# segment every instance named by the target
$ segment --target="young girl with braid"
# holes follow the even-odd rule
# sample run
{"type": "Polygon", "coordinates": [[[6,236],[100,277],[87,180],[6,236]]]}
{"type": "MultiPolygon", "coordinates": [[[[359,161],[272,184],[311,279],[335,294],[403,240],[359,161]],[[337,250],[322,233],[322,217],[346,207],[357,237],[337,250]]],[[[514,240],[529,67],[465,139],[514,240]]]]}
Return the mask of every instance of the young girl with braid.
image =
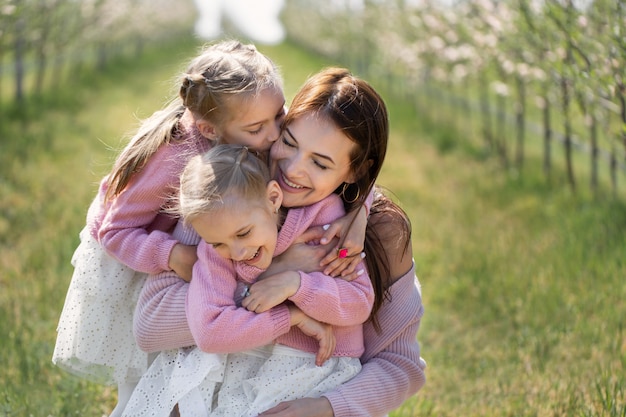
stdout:
{"type": "Polygon", "coordinates": [[[99,382],[118,385],[118,405],[111,415],[119,416],[136,383],[149,365],[148,355],[137,347],[132,331],[132,319],[138,295],[147,275],[169,270],[185,279],[190,279],[192,267],[196,260],[196,247],[177,240],[170,232],[177,220],[168,211],[177,195],[180,174],[189,159],[210,149],[215,142],[239,143],[261,152],[267,151],[279,134],[279,127],[284,115],[284,99],[281,76],[274,64],[252,46],[233,41],[224,41],[208,47],[192,60],[182,77],[178,96],[165,108],[156,112],[144,122],[117,159],[111,171],[101,182],[97,196],[89,208],[86,226],[80,235],[81,241],[71,261],[75,268],[57,329],[58,333],[53,358],[54,363],[72,373],[99,382]]]}

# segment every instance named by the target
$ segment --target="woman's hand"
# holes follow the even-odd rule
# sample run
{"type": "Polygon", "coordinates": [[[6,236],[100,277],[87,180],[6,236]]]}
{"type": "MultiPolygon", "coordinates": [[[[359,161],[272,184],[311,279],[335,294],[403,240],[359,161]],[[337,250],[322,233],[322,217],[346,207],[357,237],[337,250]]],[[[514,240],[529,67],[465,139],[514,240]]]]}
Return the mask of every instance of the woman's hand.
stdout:
{"type": "Polygon", "coordinates": [[[297,292],[300,286],[300,274],[294,271],[288,271],[265,277],[261,280],[256,282],[249,287],[241,304],[244,308],[257,313],[262,313],[282,303],[297,292]]]}
{"type": "Polygon", "coordinates": [[[259,417],[334,417],[334,413],[330,402],[324,397],[320,397],[318,398],[303,398],[291,401],[283,402],[272,408],[260,414],[259,417]]]}
{"type": "Polygon", "coordinates": [[[361,205],[359,208],[330,224],[323,227],[325,231],[320,240],[320,244],[326,244],[336,237],[339,239],[339,244],[332,249],[322,260],[320,264],[324,269],[324,274],[335,277],[339,276],[344,277],[353,274],[356,267],[362,259],[367,221],[366,212],[361,205]]]}
{"type": "Polygon", "coordinates": [[[185,245],[177,242],[170,253],[169,261],[168,262],[171,269],[180,277],[187,282],[190,282],[192,277],[192,272],[193,266],[197,260],[197,246],[191,245],[185,245]]]}
{"type": "Polygon", "coordinates": [[[311,318],[302,312],[299,308],[294,305],[290,305],[289,308],[291,324],[292,326],[296,326],[306,335],[315,338],[319,344],[319,348],[317,353],[315,362],[317,366],[322,366],[324,362],[330,358],[335,350],[336,345],[336,341],[332,326],[326,323],[323,323],[311,318]]]}
{"type": "MultiPolygon", "coordinates": [[[[261,281],[268,277],[287,271],[301,271],[305,273],[318,272],[322,272],[323,268],[321,265],[322,259],[330,252],[336,253],[336,248],[338,244],[338,239],[334,238],[329,242],[325,244],[317,244],[326,233],[322,226],[310,228],[301,235],[285,252],[273,258],[272,263],[268,269],[257,278],[261,281]]],[[[360,253],[355,256],[349,258],[349,263],[348,268],[344,270],[340,277],[345,280],[350,281],[355,279],[364,272],[360,272],[356,269],[365,253],[360,253]]]]}

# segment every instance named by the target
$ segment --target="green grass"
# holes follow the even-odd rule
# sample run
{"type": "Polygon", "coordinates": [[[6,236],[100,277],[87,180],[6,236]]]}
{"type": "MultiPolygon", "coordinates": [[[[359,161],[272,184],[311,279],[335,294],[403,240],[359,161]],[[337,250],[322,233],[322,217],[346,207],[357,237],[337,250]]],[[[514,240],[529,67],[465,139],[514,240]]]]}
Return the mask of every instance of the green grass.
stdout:
{"type": "MultiPolygon", "coordinates": [[[[572,194],[566,187],[546,184],[541,175],[541,160],[529,159],[522,176],[504,172],[495,158],[487,157],[480,140],[470,137],[459,147],[452,139],[461,134],[452,127],[436,125],[416,114],[410,105],[383,92],[389,106],[393,131],[388,158],[379,183],[391,189],[412,218],[414,255],[423,290],[426,313],[420,333],[423,355],[428,363],[426,387],[390,416],[626,416],[626,399],[626,208],[623,202],[606,198],[595,201],[584,193],[572,194]]],[[[98,180],[108,169],[123,136],[137,126],[137,117],[145,117],[160,107],[171,92],[171,79],[198,47],[191,41],[173,46],[164,45],[157,53],[148,51],[138,62],[119,61],[104,74],[78,77],[75,88],[29,102],[28,107],[0,126],[0,268],[0,370],[0,416],[100,416],[110,411],[116,401],[112,389],[82,381],[54,367],[50,361],[55,339],[55,329],[72,271],[70,259],[98,180]]],[[[261,48],[283,68],[288,101],[307,75],[331,63],[287,45],[261,48]]]]}

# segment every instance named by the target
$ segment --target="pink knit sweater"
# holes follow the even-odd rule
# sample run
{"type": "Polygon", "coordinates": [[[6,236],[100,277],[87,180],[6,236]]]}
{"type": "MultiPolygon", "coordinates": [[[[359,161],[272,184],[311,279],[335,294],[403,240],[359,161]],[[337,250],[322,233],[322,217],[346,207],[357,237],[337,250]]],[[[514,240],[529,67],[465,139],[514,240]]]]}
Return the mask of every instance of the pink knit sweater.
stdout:
{"type": "Polygon", "coordinates": [[[164,208],[171,206],[172,198],[177,195],[180,175],[190,157],[209,150],[211,142],[203,137],[195,126],[191,117],[185,114],[179,122],[178,132],[170,143],[162,145],[148,161],[141,171],[135,175],[123,191],[113,201],[103,204],[106,187],[106,178],[101,181],[98,195],[90,207],[87,217],[87,225],[93,237],[97,239],[108,253],[122,263],[137,271],[148,273],[156,273],[170,270],[169,263],[170,252],[177,242],[168,232],[176,223],[176,219],[164,213],[164,208]]]}
{"type": "MultiPolygon", "coordinates": [[[[316,353],[319,346],[317,341],[301,332],[297,327],[290,327],[288,311],[286,305],[280,305],[260,314],[254,313],[236,305],[234,295],[241,287],[238,282],[253,284],[262,270],[241,262],[233,262],[220,257],[211,246],[201,241],[198,247],[198,261],[195,266],[187,298],[187,319],[197,345],[202,350],[213,353],[228,353],[246,350],[274,342],[307,352],[316,353]]],[[[367,320],[373,304],[374,294],[369,277],[365,274],[350,282],[329,277],[318,272],[308,273],[300,272],[301,283],[299,289],[289,300],[310,317],[333,325],[337,344],[334,356],[360,357],[364,350],[362,324],[367,320]]],[[[344,215],[343,205],[339,197],[333,194],[320,202],[307,207],[290,210],[279,233],[275,255],[281,255],[308,227],[326,224],[344,215]]]]}
{"type": "Polygon", "coordinates": [[[426,381],[425,374],[426,363],[421,357],[420,346],[416,338],[424,311],[422,302],[420,285],[413,268],[390,287],[390,299],[384,302],[377,313],[382,332],[378,334],[369,321],[364,326],[365,351],[361,358],[364,367],[357,376],[324,395],[331,403],[335,417],[347,417],[352,416],[367,417],[382,416],[399,407],[403,402],[422,388],[426,381]]]}
{"type": "MultiPolygon", "coordinates": [[[[369,321],[363,326],[365,350],[361,358],[363,368],[359,374],[333,391],[324,394],[330,401],[335,417],[364,416],[381,416],[398,407],[406,400],[421,389],[426,382],[425,373],[426,364],[421,357],[421,349],[416,337],[424,311],[419,284],[413,267],[390,287],[390,299],[385,301],[378,312],[382,333],[377,333],[369,321]]],[[[147,351],[157,351],[193,345],[193,340],[187,324],[184,309],[185,299],[189,284],[171,274],[163,274],[150,278],[144,287],[140,300],[143,306],[136,315],[135,330],[140,346],[147,351]]]]}

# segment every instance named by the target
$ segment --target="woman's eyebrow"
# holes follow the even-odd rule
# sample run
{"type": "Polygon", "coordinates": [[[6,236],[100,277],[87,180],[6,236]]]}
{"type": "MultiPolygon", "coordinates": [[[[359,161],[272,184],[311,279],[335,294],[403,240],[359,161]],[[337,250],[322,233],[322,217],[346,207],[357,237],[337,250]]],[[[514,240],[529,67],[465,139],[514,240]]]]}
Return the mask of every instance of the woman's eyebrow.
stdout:
{"type": "Polygon", "coordinates": [[[285,127],[285,130],[293,140],[297,142],[297,140],[295,136],[293,134],[289,129],[288,127],[285,127]]]}
{"type": "MultiPolygon", "coordinates": [[[[334,165],[336,165],[333,159],[330,157],[326,155],[315,152],[312,154],[320,158],[324,159],[328,161],[334,165]]],[[[292,139],[297,143],[298,143],[298,140],[297,139],[289,129],[289,128],[286,127],[285,130],[292,139]]]]}

